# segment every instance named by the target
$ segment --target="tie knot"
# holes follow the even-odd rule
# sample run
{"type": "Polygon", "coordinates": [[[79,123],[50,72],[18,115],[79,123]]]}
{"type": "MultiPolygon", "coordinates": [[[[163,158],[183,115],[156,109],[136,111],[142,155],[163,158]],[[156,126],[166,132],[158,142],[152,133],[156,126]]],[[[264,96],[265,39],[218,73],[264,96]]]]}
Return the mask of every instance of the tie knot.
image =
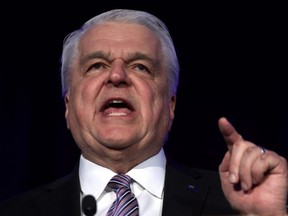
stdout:
{"type": "Polygon", "coordinates": [[[130,188],[131,177],[127,175],[123,174],[118,174],[111,178],[111,179],[108,184],[109,187],[115,191],[117,191],[122,188],[124,187],[129,188],[130,188]]]}
{"type": "Polygon", "coordinates": [[[114,215],[121,216],[138,216],[139,214],[139,209],[137,200],[133,193],[131,192],[130,187],[130,183],[131,179],[128,175],[122,174],[118,174],[120,175],[115,175],[109,182],[107,185],[109,187],[116,193],[116,198],[114,202],[112,204],[107,213],[107,216],[116,216],[114,215]]]}

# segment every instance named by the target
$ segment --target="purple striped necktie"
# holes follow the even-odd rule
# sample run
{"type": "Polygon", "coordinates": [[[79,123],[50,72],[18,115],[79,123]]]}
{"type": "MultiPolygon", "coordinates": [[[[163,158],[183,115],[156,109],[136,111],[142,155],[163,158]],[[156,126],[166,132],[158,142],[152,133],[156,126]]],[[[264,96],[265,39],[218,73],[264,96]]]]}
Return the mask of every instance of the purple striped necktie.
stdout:
{"type": "Polygon", "coordinates": [[[128,175],[122,174],[118,174],[120,175],[116,175],[109,181],[108,186],[109,187],[116,193],[116,199],[112,204],[110,208],[107,213],[107,216],[138,216],[139,214],[139,208],[137,200],[133,193],[131,192],[130,185],[131,179],[128,175]]]}

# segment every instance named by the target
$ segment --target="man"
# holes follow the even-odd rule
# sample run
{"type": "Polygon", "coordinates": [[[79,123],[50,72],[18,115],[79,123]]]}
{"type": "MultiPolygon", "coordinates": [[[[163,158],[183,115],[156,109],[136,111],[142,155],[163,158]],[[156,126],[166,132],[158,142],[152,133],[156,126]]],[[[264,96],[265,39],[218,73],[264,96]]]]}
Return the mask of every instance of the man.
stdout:
{"type": "Polygon", "coordinates": [[[173,121],[179,73],[179,66],[173,43],[167,28],[163,22],[154,16],[145,12],[128,10],[112,10],[95,17],[88,21],[78,30],[70,34],[65,40],[62,56],[62,84],[65,101],[67,126],[81,151],[80,161],[72,175],[27,193],[4,204],[0,208],[1,215],[80,215],[83,196],[92,194],[98,204],[89,206],[83,205],[84,211],[93,208],[99,216],[115,210],[110,207],[116,196],[108,182],[114,175],[126,173],[116,180],[132,177],[132,182],[128,184],[131,188],[134,205],[130,215],[226,215],[230,214],[255,215],[286,215],[287,173],[287,164],[285,159],[274,152],[262,148],[242,138],[225,117],[219,119],[219,128],[229,148],[219,167],[219,173],[198,169],[181,167],[165,156],[163,148],[173,121]]]}

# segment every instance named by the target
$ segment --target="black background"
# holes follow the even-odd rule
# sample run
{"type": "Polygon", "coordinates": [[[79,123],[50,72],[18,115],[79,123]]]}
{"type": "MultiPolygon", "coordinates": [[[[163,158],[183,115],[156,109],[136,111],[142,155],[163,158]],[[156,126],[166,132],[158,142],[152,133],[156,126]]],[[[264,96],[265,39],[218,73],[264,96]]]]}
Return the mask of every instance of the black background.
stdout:
{"type": "Polygon", "coordinates": [[[1,7],[1,56],[0,89],[0,158],[1,174],[0,199],[6,198],[55,179],[66,174],[72,169],[79,157],[79,151],[66,128],[64,114],[64,103],[61,97],[60,70],[60,59],[63,39],[69,33],[97,14],[113,8],[125,8],[145,10],[154,14],[166,23],[174,40],[179,58],[181,70],[175,121],[166,147],[167,152],[180,162],[196,167],[216,170],[227,148],[218,130],[217,121],[220,116],[226,116],[246,139],[273,150],[286,157],[288,157],[286,132],[288,128],[287,121],[288,117],[286,101],[287,97],[287,15],[284,5],[269,2],[253,3],[187,3],[175,2],[158,4],[147,2],[122,2],[108,3],[81,1],[80,2],[44,3],[9,3],[1,7]]]}

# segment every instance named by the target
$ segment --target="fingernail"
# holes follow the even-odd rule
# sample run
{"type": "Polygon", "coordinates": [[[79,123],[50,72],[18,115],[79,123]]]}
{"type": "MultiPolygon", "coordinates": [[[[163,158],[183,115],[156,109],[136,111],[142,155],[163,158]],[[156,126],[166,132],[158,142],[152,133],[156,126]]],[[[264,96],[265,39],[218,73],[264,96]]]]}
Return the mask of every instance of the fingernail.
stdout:
{"type": "Polygon", "coordinates": [[[241,187],[244,191],[248,190],[248,189],[247,185],[243,182],[241,182],[241,187]]]}
{"type": "Polygon", "coordinates": [[[231,183],[235,183],[236,181],[236,175],[234,173],[230,173],[229,175],[229,179],[231,183]]]}

